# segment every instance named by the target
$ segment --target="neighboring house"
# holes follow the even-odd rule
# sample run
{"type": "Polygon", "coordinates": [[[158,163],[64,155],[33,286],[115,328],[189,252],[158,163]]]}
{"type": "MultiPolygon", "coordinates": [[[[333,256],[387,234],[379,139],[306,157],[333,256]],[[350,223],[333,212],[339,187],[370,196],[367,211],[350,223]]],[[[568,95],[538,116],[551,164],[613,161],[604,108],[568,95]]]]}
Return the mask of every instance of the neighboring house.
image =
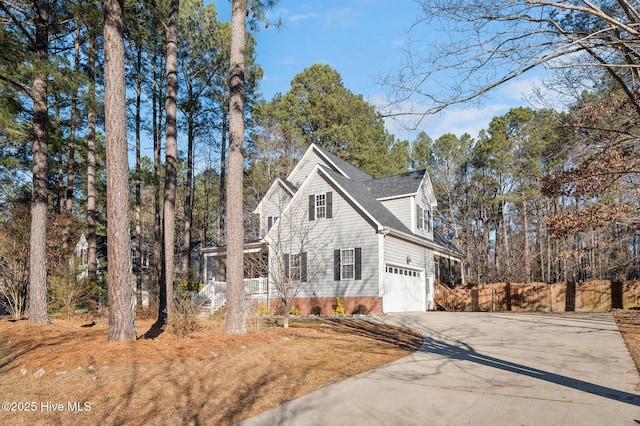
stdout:
{"type": "MultiPolygon", "coordinates": [[[[304,314],[320,311],[324,314],[330,314],[339,297],[343,299],[347,315],[363,305],[369,313],[435,310],[435,280],[446,278],[451,286],[460,272],[461,253],[433,229],[433,211],[437,204],[430,179],[426,171],[417,171],[376,179],[316,145],[311,145],[288,177],[274,182],[254,212],[260,216],[260,240],[245,245],[245,255],[264,259],[263,267],[255,267],[256,262],[244,262],[254,267],[245,267],[245,277],[254,278],[252,286],[248,280],[244,294],[263,297],[265,292],[271,302],[277,299],[276,285],[284,277],[296,283],[296,295],[292,304],[304,314]],[[261,286],[255,286],[256,278],[260,278],[261,286]]],[[[211,296],[224,290],[222,261],[226,255],[225,247],[202,248],[205,267],[203,273],[211,296]]]]}
{"type": "MultiPolygon", "coordinates": [[[[135,296],[137,286],[137,277],[140,276],[142,283],[142,306],[149,307],[149,298],[150,278],[149,274],[150,260],[150,248],[146,241],[142,240],[141,248],[141,254],[139,257],[136,248],[138,244],[137,236],[131,236],[131,257],[132,261],[131,270],[131,281],[135,296]]],[[[79,262],[80,278],[87,277],[88,261],[88,242],[84,233],[83,233],[76,244],[75,255],[79,262]]],[[[96,236],[96,254],[98,267],[97,272],[99,275],[106,274],[107,254],[107,240],[105,236],[96,236]]]]}

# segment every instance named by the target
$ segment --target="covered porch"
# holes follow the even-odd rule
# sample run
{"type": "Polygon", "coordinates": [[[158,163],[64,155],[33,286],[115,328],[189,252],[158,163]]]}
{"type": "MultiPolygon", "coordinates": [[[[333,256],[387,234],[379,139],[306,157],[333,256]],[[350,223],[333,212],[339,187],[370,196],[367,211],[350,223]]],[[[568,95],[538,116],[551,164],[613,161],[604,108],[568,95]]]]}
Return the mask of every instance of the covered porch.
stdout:
{"type": "MultiPolygon", "coordinates": [[[[260,240],[244,244],[244,288],[245,304],[248,311],[255,310],[261,305],[269,307],[268,252],[268,247],[264,241],[260,240]]],[[[214,312],[226,303],[226,265],[227,249],[225,245],[215,247],[208,247],[201,249],[203,270],[202,274],[204,287],[196,297],[196,301],[201,307],[201,313],[209,313],[214,312]]]]}

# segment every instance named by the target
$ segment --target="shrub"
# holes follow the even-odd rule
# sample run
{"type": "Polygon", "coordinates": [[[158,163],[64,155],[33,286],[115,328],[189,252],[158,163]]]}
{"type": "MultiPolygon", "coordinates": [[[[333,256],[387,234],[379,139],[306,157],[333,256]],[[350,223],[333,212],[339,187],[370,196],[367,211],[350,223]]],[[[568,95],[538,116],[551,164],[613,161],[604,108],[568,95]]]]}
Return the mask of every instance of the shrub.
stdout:
{"type": "Polygon", "coordinates": [[[313,315],[320,315],[322,314],[322,310],[320,306],[315,306],[313,307],[312,307],[310,312],[312,316],[313,315]]]}
{"type": "Polygon", "coordinates": [[[270,313],[269,308],[264,304],[260,304],[257,309],[256,311],[256,315],[264,316],[265,315],[269,315],[270,313]]]}
{"type": "Polygon", "coordinates": [[[174,300],[171,318],[169,325],[169,330],[175,335],[181,338],[187,337],[191,334],[195,332],[200,328],[198,320],[199,308],[191,296],[187,291],[179,291],[174,300]]]}
{"type": "Polygon", "coordinates": [[[337,316],[341,315],[345,315],[344,301],[342,297],[337,297],[336,300],[336,305],[334,305],[334,310],[333,314],[337,316]]]}
{"type": "Polygon", "coordinates": [[[369,310],[365,305],[361,304],[359,304],[354,310],[352,313],[352,314],[357,315],[367,315],[369,311],[369,310]]]}
{"type": "Polygon", "coordinates": [[[293,315],[301,315],[301,310],[295,306],[293,306],[290,311],[290,314],[293,315]]]}

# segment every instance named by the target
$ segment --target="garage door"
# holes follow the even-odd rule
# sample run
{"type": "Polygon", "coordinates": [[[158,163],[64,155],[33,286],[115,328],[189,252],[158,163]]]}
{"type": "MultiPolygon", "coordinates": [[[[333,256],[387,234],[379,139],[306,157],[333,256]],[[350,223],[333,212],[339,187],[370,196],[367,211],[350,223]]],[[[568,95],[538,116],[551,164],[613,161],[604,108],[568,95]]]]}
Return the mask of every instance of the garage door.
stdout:
{"type": "Polygon", "coordinates": [[[426,290],[424,284],[424,279],[423,272],[390,266],[385,267],[385,290],[383,298],[383,312],[402,312],[425,311],[425,306],[426,290]]]}

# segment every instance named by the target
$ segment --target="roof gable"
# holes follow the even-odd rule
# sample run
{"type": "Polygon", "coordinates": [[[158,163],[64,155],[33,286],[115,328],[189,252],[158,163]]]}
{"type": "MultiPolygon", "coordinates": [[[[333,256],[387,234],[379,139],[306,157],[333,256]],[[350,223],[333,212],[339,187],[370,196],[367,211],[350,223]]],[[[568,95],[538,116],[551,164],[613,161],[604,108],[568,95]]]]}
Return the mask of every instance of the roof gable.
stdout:
{"type": "Polygon", "coordinates": [[[256,214],[260,214],[261,211],[265,202],[270,199],[278,188],[281,188],[292,197],[295,193],[297,189],[294,184],[284,179],[276,178],[270,187],[252,213],[256,214]]]}
{"type": "Polygon", "coordinates": [[[301,183],[306,178],[299,175],[305,171],[313,168],[310,162],[314,165],[318,164],[323,166],[351,179],[358,181],[372,180],[372,176],[343,160],[337,156],[323,149],[315,144],[311,144],[303,156],[287,178],[288,181],[301,183]]]}

